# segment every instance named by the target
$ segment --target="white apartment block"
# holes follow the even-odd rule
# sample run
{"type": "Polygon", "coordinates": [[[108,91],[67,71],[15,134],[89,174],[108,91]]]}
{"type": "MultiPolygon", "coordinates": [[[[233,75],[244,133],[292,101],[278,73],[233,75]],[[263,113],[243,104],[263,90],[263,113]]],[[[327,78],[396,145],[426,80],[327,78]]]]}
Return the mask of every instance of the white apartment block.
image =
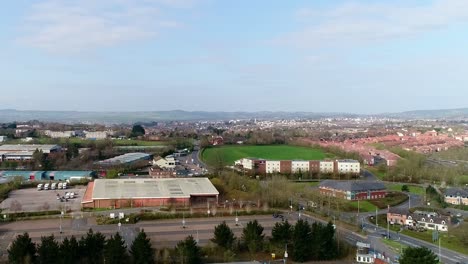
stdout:
{"type": "Polygon", "coordinates": [[[360,173],[360,164],[358,161],[354,160],[337,160],[337,169],[338,173],[344,173],[342,174],[351,173],[360,173]]]}
{"type": "Polygon", "coordinates": [[[280,161],[273,161],[267,160],[266,163],[266,173],[276,173],[280,172],[280,161]]]}
{"type": "Polygon", "coordinates": [[[89,131],[84,131],[86,139],[105,139],[113,133],[110,131],[97,131],[93,132],[89,131]]]}
{"type": "Polygon", "coordinates": [[[240,166],[241,166],[245,169],[247,169],[252,170],[254,167],[254,159],[248,158],[245,158],[235,161],[235,165],[240,166]]]}
{"type": "Polygon", "coordinates": [[[75,132],[73,131],[57,131],[45,130],[44,133],[45,135],[50,137],[53,138],[69,138],[75,136],[75,132]]]}
{"type": "Polygon", "coordinates": [[[176,166],[176,161],[174,157],[172,156],[166,156],[165,158],[159,157],[155,158],[153,161],[153,165],[156,165],[164,169],[174,169],[176,166]]]}
{"type": "Polygon", "coordinates": [[[323,173],[333,173],[334,171],[334,161],[320,161],[320,172],[323,173]]]}
{"type": "Polygon", "coordinates": [[[301,172],[305,172],[309,171],[309,161],[292,161],[291,166],[291,171],[292,173],[301,172]]]}

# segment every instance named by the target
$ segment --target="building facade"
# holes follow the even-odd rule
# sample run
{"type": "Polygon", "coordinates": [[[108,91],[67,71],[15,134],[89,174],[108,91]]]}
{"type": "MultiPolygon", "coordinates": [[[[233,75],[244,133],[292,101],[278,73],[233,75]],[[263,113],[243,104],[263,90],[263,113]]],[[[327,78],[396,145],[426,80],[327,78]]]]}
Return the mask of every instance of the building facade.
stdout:
{"type": "Polygon", "coordinates": [[[321,194],[326,196],[330,196],[348,200],[367,200],[378,199],[386,197],[387,191],[385,185],[379,182],[373,181],[347,181],[325,180],[320,183],[319,188],[321,194]]]}
{"type": "Polygon", "coordinates": [[[320,173],[360,174],[360,165],[359,161],[353,160],[306,160],[268,160],[256,158],[244,158],[234,162],[234,166],[243,169],[251,171],[257,174],[267,174],[276,173],[287,174],[303,172],[320,173]]]}
{"type": "Polygon", "coordinates": [[[444,198],[446,203],[448,203],[456,205],[468,205],[468,189],[460,188],[449,188],[445,191],[444,198]]]}

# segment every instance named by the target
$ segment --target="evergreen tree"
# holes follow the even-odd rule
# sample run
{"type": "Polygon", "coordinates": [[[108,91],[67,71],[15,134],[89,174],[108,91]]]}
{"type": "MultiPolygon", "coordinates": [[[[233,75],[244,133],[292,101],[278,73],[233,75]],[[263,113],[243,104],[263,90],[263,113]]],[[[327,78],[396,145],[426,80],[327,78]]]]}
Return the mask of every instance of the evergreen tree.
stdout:
{"type": "Polygon", "coordinates": [[[130,253],[132,257],[133,263],[138,264],[151,264],[155,263],[155,256],[153,248],[151,246],[151,241],[147,236],[143,229],[141,230],[133,242],[130,248],[130,253]]]}
{"type": "Polygon", "coordinates": [[[322,240],[321,236],[322,234],[322,230],[324,227],[321,223],[315,222],[314,222],[311,227],[311,234],[310,253],[311,259],[316,260],[317,260],[321,259],[321,252],[322,240]]]}
{"type": "Polygon", "coordinates": [[[53,235],[49,236],[43,237],[41,237],[41,244],[38,246],[37,251],[38,255],[37,259],[38,263],[42,264],[42,263],[46,264],[51,263],[58,263],[59,251],[59,245],[57,241],[55,239],[53,235]]]}
{"type": "Polygon", "coordinates": [[[293,231],[293,228],[291,224],[290,225],[288,221],[283,222],[276,222],[272,230],[272,240],[273,242],[278,244],[283,245],[290,243],[293,231]]]}
{"type": "Polygon", "coordinates": [[[249,252],[253,254],[254,253],[258,252],[262,248],[264,236],[263,232],[264,228],[259,224],[257,220],[255,220],[247,223],[246,227],[244,227],[242,235],[242,240],[244,245],[248,248],[249,252]]]}
{"type": "Polygon", "coordinates": [[[321,229],[321,233],[320,236],[322,243],[321,242],[320,253],[320,260],[330,260],[335,258],[338,254],[336,241],[335,236],[335,228],[331,222],[329,222],[326,226],[321,229]]]}
{"type": "Polygon", "coordinates": [[[35,260],[36,248],[35,244],[31,240],[28,233],[24,233],[23,235],[18,235],[11,245],[8,251],[8,262],[15,264],[21,264],[34,263],[35,260]]]}
{"type": "Polygon", "coordinates": [[[69,264],[78,263],[80,258],[79,251],[79,246],[78,242],[74,236],[72,236],[69,240],[67,236],[65,238],[60,245],[60,263],[67,264],[69,264]]]}
{"type": "Polygon", "coordinates": [[[311,253],[310,248],[310,242],[312,238],[311,228],[307,221],[301,219],[295,224],[292,239],[293,248],[292,253],[292,257],[294,261],[302,262],[307,261],[310,257],[311,253]]]}
{"type": "Polygon", "coordinates": [[[99,264],[103,263],[104,257],[103,259],[103,254],[106,238],[99,232],[95,233],[90,228],[86,235],[80,239],[79,244],[80,254],[84,259],[85,263],[94,264],[99,264]]]}
{"type": "Polygon", "coordinates": [[[196,264],[203,263],[201,256],[201,249],[198,247],[196,242],[190,234],[184,241],[180,241],[175,248],[179,258],[177,262],[177,263],[186,264],[196,264]]]}
{"type": "Polygon", "coordinates": [[[121,263],[124,264],[128,263],[129,259],[129,257],[126,249],[125,242],[120,234],[117,232],[115,235],[110,237],[106,242],[104,249],[104,253],[105,263],[113,263],[117,264],[121,263]]]}
{"type": "Polygon", "coordinates": [[[225,249],[231,249],[233,244],[235,240],[235,237],[233,232],[230,228],[226,223],[224,220],[223,222],[215,227],[214,234],[214,238],[210,240],[212,240],[212,242],[225,249]]]}
{"type": "Polygon", "coordinates": [[[411,264],[415,263],[422,264],[435,264],[439,263],[437,255],[435,255],[432,251],[425,247],[408,247],[403,250],[403,254],[401,256],[399,260],[399,263],[404,264],[411,264]]]}

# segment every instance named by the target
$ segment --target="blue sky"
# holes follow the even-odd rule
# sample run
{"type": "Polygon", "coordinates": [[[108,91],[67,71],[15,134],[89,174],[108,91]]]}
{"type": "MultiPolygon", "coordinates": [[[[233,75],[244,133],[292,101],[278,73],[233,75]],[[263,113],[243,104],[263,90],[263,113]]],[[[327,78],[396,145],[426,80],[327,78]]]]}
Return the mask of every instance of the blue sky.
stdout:
{"type": "Polygon", "coordinates": [[[0,108],[51,110],[110,111],[194,110],[217,111],[296,111],[374,113],[411,110],[468,107],[468,0],[438,1],[279,1],[151,0],[16,0],[5,2],[0,10],[0,108]]]}

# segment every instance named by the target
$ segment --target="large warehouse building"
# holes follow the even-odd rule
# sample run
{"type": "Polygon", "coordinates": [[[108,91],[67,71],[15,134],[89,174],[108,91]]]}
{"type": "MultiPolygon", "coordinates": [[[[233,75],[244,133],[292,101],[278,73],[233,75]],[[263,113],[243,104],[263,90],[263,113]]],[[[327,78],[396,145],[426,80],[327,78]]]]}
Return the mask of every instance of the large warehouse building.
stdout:
{"type": "Polygon", "coordinates": [[[217,204],[219,192],[209,180],[208,178],[172,178],[168,179],[99,179],[89,183],[82,201],[82,208],[111,208],[134,207],[148,207],[174,205],[181,206],[207,206],[207,204],[217,204]]]}
{"type": "Polygon", "coordinates": [[[23,145],[17,144],[19,145],[0,145],[0,162],[5,161],[27,161],[32,159],[33,155],[36,150],[42,151],[44,154],[48,154],[61,151],[61,147],[57,145],[23,145]]]}

